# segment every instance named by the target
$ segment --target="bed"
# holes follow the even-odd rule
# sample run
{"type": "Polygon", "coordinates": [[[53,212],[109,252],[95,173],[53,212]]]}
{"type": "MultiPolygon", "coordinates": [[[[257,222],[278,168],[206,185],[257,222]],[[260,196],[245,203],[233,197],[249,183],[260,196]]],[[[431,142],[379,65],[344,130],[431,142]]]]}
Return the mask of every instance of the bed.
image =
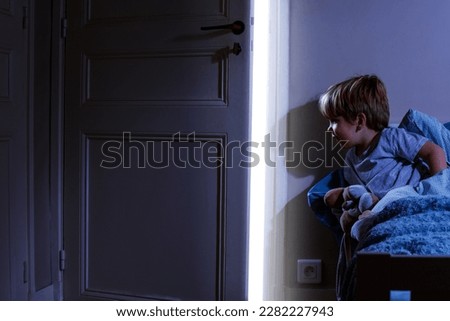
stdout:
{"type": "MultiPolygon", "coordinates": [[[[373,209],[374,215],[357,221],[352,228],[350,235],[343,235],[337,220],[323,202],[323,196],[329,189],[346,185],[342,174],[342,170],[338,169],[328,174],[308,191],[308,201],[317,218],[332,231],[341,246],[336,275],[336,294],[338,300],[450,300],[450,169],[444,170],[438,174],[423,181],[417,186],[405,186],[390,191],[373,209]]],[[[450,124],[441,125],[436,119],[415,110],[410,110],[403,119],[400,126],[429,138],[446,149],[447,160],[450,160],[450,124]]]]}

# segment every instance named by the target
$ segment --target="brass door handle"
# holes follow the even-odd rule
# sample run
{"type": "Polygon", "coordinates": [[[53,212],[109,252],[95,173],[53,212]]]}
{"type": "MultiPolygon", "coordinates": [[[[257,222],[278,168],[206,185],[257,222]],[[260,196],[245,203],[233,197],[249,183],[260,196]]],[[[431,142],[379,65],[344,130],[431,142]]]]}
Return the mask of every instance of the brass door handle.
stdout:
{"type": "Polygon", "coordinates": [[[242,34],[245,30],[245,24],[241,21],[238,20],[230,24],[220,25],[208,26],[204,26],[199,29],[206,31],[211,30],[227,30],[225,29],[231,30],[232,33],[236,35],[242,34]]]}

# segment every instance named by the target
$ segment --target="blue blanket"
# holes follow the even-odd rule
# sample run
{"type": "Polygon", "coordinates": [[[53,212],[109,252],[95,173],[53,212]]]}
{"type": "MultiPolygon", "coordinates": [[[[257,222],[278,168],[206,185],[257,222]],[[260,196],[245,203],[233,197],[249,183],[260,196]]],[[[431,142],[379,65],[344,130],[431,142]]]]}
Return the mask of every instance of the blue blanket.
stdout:
{"type": "Polygon", "coordinates": [[[402,199],[409,198],[409,201],[404,203],[411,203],[413,207],[409,212],[414,212],[414,203],[426,203],[426,198],[434,196],[440,198],[450,198],[450,168],[449,168],[427,179],[422,180],[417,186],[406,186],[394,189],[387,193],[376,205],[372,210],[373,215],[357,221],[352,228],[351,234],[354,239],[361,241],[368,230],[379,220],[378,216],[382,214],[385,208],[389,208],[392,204],[392,203],[402,199]]]}
{"type": "Polygon", "coordinates": [[[358,244],[357,250],[363,252],[386,252],[392,254],[421,255],[437,255],[450,254],[450,198],[430,195],[432,196],[426,196],[408,197],[397,200],[386,206],[384,210],[378,214],[373,222],[373,227],[368,231],[363,239],[358,244]]]}
{"type": "MultiPolygon", "coordinates": [[[[354,252],[383,252],[398,255],[450,255],[450,168],[422,182],[417,187],[403,187],[386,194],[387,198],[382,200],[372,216],[362,220],[352,228],[352,233],[359,241],[354,252]]],[[[356,266],[356,258],[353,258],[343,274],[339,279],[338,290],[338,297],[343,300],[349,300],[353,298],[353,289],[355,285],[354,277],[356,266]]]]}

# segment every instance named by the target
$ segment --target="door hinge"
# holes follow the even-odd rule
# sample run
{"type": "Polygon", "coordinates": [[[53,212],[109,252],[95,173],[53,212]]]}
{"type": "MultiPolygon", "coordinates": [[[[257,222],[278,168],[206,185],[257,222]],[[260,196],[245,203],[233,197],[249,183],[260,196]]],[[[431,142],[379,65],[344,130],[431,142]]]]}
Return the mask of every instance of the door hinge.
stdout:
{"type": "Polygon", "coordinates": [[[27,261],[24,261],[23,264],[23,282],[24,284],[28,283],[28,268],[27,261]]]}
{"type": "Polygon", "coordinates": [[[23,15],[22,20],[22,27],[23,29],[27,29],[28,27],[29,14],[28,13],[28,8],[27,6],[23,6],[23,12],[22,10],[23,15]]]}
{"type": "Polygon", "coordinates": [[[66,38],[67,34],[68,22],[66,17],[65,17],[61,19],[61,36],[62,38],[66,38]]]}
{"type": "Polygon", "coordinates": [[[60,250],[59,253],[59,267],[60,271],[64,271],[66,266],[66,261],[65,252],[64,250],[60,250]]]}

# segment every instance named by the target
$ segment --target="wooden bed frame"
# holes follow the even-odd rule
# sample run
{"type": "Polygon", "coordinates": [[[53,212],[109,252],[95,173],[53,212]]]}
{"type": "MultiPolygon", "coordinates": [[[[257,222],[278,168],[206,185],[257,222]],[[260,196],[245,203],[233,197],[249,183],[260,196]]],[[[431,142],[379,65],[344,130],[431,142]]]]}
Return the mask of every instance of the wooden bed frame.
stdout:
{"type": "Polygon", "coordinates": [[[424,301],[429,300],[439,301],[446,300],[450,300],[450,256],[420,256],[392,255],[384,253],[357,253],[357,262],[355,300],[391,300],[393,294],[404,293],[403,299],[418,300],[424,301]]]}

